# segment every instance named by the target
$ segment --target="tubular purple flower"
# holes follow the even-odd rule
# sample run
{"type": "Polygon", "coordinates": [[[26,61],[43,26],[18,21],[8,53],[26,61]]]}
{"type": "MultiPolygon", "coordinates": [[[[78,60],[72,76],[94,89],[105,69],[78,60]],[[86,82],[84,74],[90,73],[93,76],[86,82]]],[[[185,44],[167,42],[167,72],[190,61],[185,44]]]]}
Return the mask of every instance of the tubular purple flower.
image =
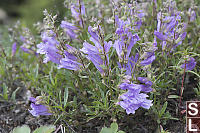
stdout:
{"type": "Polygon", "coordinates": [[[181,65],[182,66],[180,67],[184,69],[186,65],[186,71],[187,70],[193,70],[195,68],[196,64],[195,60],[192,56],[191,59],[190,57],[186,63],[185,65],[185,63],[181,65]]]}
{"type": "Polygon", "coordinates": [[[57,47],[59,44],[59,43],[53,36],[51,37],[48,36],[46,32],[45,32],[41,34],[42,38],[42,41],[44,41],[37,45],[38,50],[37,48],[37,53],[41,54],[45,54],[45,58],[44,58],[43,62],[46,63],[49,61],[51,61],[57,64],[60,64],[60,60],[62,57],[63,56],[59,54],[59,49],[58,51],[57,47]]]}
{"type": "Polygon", "coordinates": [[[142,108],[149,109],[152,105],[152,101],[150,100],[148,100],[145,98],[149,96],[147,95],[142,93],[138,94],[140,93],[135,93],[131,91],[128,91],[128,92],[124,94],[119,97],[122,100],[117,103],[118,104],[123,108],[125,109],[127,114],[131,114],[129,113],[135,114],[135,111],[140,107],[144,107],[142,108]]]}
{"type": "Polygon", "coordinates": [[[79,21],[82,26],[82,24],[81,15],[85,15],[85,8],[84,4],[82,0],[77,0],[77,3],[76,4],[72,4],[71,7],[71,11],[72,15],[76,21],[79,21]]]}
{"type": "Polygon", "coordinates": [[[48,106],[47,106],[40,104],[36,104],[37,101],[36,98],[31,97],[29,100],[32,102],[31,105],[32,110],[29,110],[29,112],[34,116],[47,115],[51,115],[53,114],[49,112],[48,106]]]}
{"type": "Polygon", "coordinates": [[[187,32],[183,32],[185,33],[180,34],[177,40],[176,39],[176,44],[177,44],[181,45],[178,43],[182,43],[181,40],[182,42],[185,38],[187,34],[187,32]]]}
{"type": "Polygon", "coordinates": [[[15,41],[12,46],[12,51],[11,56],[14,56],[16,52],[17,48],[17,43],[15,41]]]}
{"type": "Polygon", "coordinates": [[[196,15],[195,11],[190,8],[188,12],[189,12],[190,19],[188,20],[191,22],[195,21],[196,19],[196,15]]]}
{"type": "Polygon", "coordinates": [[[64,29],[65,28],[66,29],[77,30],[79,29],[75,26],[73,26],[75,25],[66,21],[62,21],[60,26],[62,26],[60,27],[64,29]]]}
{"type": "Polygon", "coordinates": [[[170,32],[173,28],[174,30],[174,28],[178,23],[178,22],[175,17],[173,17],[170,22],[166,25],[166,32],[170,32]]]}
{"type": "MultiPolygon", "coordinates": [[[[132,55],[128,60],[128,63],[124,66],[126,67],[124,67],[126,71],[125,74],[130,75],[132,75],[134,71],[135,67],[136,62],[137,63],[139,56],[139,55],[137,52],[134,58],[132,55]]],[[[120,66],[120,68],[121,68],[121,67],[120,66]]]]}
{"type": "Polygon", "coordinates": [[[95,45],[95,46],[92,45],[87,42],[84,42],[83,44],[83,48],[80,50],[84,53],[87,54],[86,57],[88,60],[92,61],[92,62],[95,66],[100,72],[102,74],[106,73],[105,72],[103,66],[108,66],[109,64],[109,58],[108,53],[112,45],[112,42],[110,41],[108,42],[104,41],[104,47],[101,45],[99,40],[98,35],[95,31],[93,31],[91,26],[88,27],[88,32],[89,32],[91,36],[90,39],[95,45]]]}
{"type": "Polygon", "coordinates": [[[146,57],[146,59],[140,62],[140,63],[141,66],[145,66],[150,64],[154,61],[156,57],[155,58],[155,53],[153,52],[147,52],[146,57]]]}
{"type": "Polygon", "coordinates": [[[59,63],[58,69],[63,68],[71,70],[76,70],[74,71],[80,70],[83,65],[76,60],[78,60],[77,57],[72,54],[73,53],[77,50],[71,46],[67,44],[66,43],[67,51],[64,52],[65,56],[65,57],[60,60],[60,65],[59,63]]]}
{"type": "MultiPolygon", "coordinates": [[[[119,34],[119,39],[116,40],[114,44],[114,47],[118,55],[119,59],[120,60],[125,59],[123,60],[128,60],[129,56],[131,52],[132,48],[136,42],[140,40],[139,36],[136,34],[133,35],[131,32],[131,31],[133,28],[127,25],[131,24],[129,19],[126,21],[124,21],[120,19],[119,18],[116,14],[115,19],[115,20],[117,28],[115,32],[118,36],[119,34]]],[[[142,18],[142,13],[141,16],[142,18]]]]}
{"type": "Polygon", "coordinates": [[[106,60],[102,58],[104,58],[102,54],[104,53],[102,53],[103,51],[103,47],[101,48],[96,47],[98,46],[94,46],[88,43],[89,42],[84,42],[83,44],[83,48],[80,50],[84,53],[88,55],[85,56],[90,60],[92,61],[95,66],[100,72],[102,74],[104,74],[104,71],[102,67],[100,66],[105,65],[109,65],[109,60],[108,53],[110,49],[111,45],[112,47],[112,42],[104,42],[105,44],[104,49],[105,49],[107,61],[104,61],[106,60]]]}
{"type": "Polygon", "coordinates": [[[159,33],[161,26],[161,14],[162,16],[161,12],[158,12],[157,15],[157,30],[159,33]]]}
{"type": "Polygon", "coordinates": [[[163,41],[166,41],[168,37],[162,33],[157,31],[155,31],[154,34],[157,38],[163,41]]]}
{"type": "Polygon", "coordinates": [[[61,25],[62,30],[63,28],[64,30],[66,33],[66,34],[70,36],[71,38],[75,39],[79,36],[74,32],[78,30],[80,30],[75,26],[73,26],[75,25],[66,21],[62,21],[60,27],[61,25]]]}
{"type": "Polygon", "coordinates": [[[19,47],[26,53],[31,54],[34,52],[30,49],[26,48],[25,48],[23,45],[19,47]]]}
{"type": "Polygon", "coordinates": [[[124,43],[122,41],[118,40],[116,40],[113,46],[115,49],[117,53],[119,58],[122,59],[123,58],[122,55],[122,48],[124,45],[124,43]]]}
{"type": "Polygon", "coordinates": [[[137,43],[136,42],[140,40],[139,36],[136,34],[132,35],[132,34],[128,37],[131,38],[130,42],[127,49],[126,59],[128,59],[129,56],[133,46],[135,46],[133,45],[137,43]]]}
{"type": "Polygon", "coordinates": [[[20,46],[21,49],[26,53],[30,54],[37,55],[37,54],[32,45],[31,44],[30,40],[26,39],[25,37],[21,35],[20,38],[20,39],[23,44],[23,45],[20,46]]]}
{"type": "Polygon", "coordinates": [[[71,11],[72,15],[75,19],[75,20],[80,21],[80,15],[79,10],[74,3],[73,5],[72,3],[71,7],[71,11]]]}
{"type": "Polygon", "coordinates": [[[192,22],[196,20],[196,15],[195,11],[192,11],[190,18],[190,22],[192,22]]]}
{"type": "Polygon", "coordinates": [[[144,85],[152,86],[153,83],[150,81],[145,77],[138,77],[137,79],[142,83],[146,84],[144,85]]]}
{"type": "Polygon", "coordinates": [[[90,34],[93,41],[98,42],[99,42],[99,37],[96,32],[96,30],[95,32],[91,26],[89,26],[88,29],[89,34],[90,34]]]}
{"type": "Polygon", "coordinates": [[[149,96],[147,94],[141,93],[140,94],[141,88],[142,85],[131,84],[125,83],[121,83],[119,87],[124,90],[126,90],[127,88],[128,91],[120,96],[119,99],[120,100],[117,104],[119,105],[126,110],[126,113],[129,114],[131,113],[134,114],[136,110],[140,107],[142,107],[146,109],[149,109],[152,105],[152,100],[145,99],[149,96]]]}
{"type": "Polygon", "coordinates": [[[86,14],[85,7],[83,0],[80,0],[81,6],[81,14],[84,15],[86,14]]]}

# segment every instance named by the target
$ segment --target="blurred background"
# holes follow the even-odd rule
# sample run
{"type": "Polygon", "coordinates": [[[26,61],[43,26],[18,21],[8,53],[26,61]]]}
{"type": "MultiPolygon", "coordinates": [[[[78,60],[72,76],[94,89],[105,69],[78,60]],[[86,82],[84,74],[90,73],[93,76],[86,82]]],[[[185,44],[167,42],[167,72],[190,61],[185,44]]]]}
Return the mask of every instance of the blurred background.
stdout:
{"type": "Polygon", "coordinates": [[[20,20],[23,24],[29,27],[30,27],[35,23],[38,21],[42,21],[44,8],[53,13],[59,14],[57,15],[61,18],[63,18],[67,9],[64,6],[64,0],[0,0],[0,24],[7,25],[7,24],[9,25],[17,21],[15,20],[20,20]]]}

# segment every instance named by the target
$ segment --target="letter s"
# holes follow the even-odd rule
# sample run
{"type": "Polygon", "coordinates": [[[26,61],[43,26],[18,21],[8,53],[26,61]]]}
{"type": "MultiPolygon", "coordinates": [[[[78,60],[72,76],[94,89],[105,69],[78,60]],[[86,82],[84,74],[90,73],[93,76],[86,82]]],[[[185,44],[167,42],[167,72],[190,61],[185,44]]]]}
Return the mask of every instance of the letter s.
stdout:
{"type": "Polygon", "coordinates": [[[197,109],[198,106],[196,103],[189,103],[188,107],[189,107],[189,109],[193,110],[194,111],[194,113],[191,112],[191,111],[188,111],[189,115],[191,115],[194,116],[198,114],[198,109],[197,109]],[[193,104],[195,107],[192,107],[193,104]],[[196,107],[196,108],[195,108],[196,107]]]}

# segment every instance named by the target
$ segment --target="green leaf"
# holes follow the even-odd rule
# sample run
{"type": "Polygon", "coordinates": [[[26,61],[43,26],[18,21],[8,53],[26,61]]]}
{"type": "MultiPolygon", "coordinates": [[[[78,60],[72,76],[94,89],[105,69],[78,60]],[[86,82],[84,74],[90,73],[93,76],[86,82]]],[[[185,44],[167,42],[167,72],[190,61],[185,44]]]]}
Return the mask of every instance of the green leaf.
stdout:
{"type": "Polygon", "coordinates": [[[119,130],[121,131],[116,132],[119,133],[124,133],[126,132],[119,130]]]}
{"type": "Polygon", "coordinates": [[[35,70],[35,78],[39,77],[38,76],[39,64],[37,64],[35,70]]]}
{"type": "Polygon", "coordinates": [[[6,84],[4,82],[3,85],[3,98],[6,100],[8,100],[8,88],[6,84]]]}
{"type": "Polygon", "coordinates": [[[42,126],[36,129],[33,133],[51,133],[57,128],[53,125],[48,125],[50,126],[42,126]]]}
{"type": "Polygon", "coordinates": [[[111,128],[104,127],[104,129],[103,127],[100,133],[113,133],[111,128]]]}
{"type": "Polygon", "coordinates": [[[106,41],[109,40],[112,36],[112,34],[108,34],[105,38],[104,40],[106,41]]]}
{"type": "Polygon", "coordinates": [[[160,118],[161,118],[163,114],[164,114],[167,107],[168,102],[166,101],[163,106],[159,114],[160,118]]]}
{"type": "Polygon", "coordinates": [[[16,93],[20,88],[19,86],[12,94],[11,98],[14,102],[16,99],[16,93]]]}
{"type": "Polygon", "coordinates": [[[174,95],[169,95],[168,98],[174,99],[172,98],[176,99],[181,97],[180,96],[174,95]]]}
{"type": "Polygon", "coordinates": [[[14,128],[12,132],[10,133],[30,133],[31,131],[29,127],[26,125],[22,125],[24,126],[14,128]]]}
{"type": "Polygon", "coordinates": [[[120,130],[120,131],[118,131],[118,124],[116,122],[114,122],[111,124],[111,128],[104,127],[104,128],[103,127],[100,133],[126,133],[120,130]],[[117,131],[118,131],[118,132],[117,131]]]}
{"type": "Polygon", "coordinates": [[[68,88],[65,88],[64,99],[64,109],[66,107],[68,99],[68,88]]]}
{"type": "Polygon", "coordinates": [[[111,124],[111,128],[113,132],[114,133],[116,133],[118,131],[118,127],[117,123],[113,123],[111,124]]]}

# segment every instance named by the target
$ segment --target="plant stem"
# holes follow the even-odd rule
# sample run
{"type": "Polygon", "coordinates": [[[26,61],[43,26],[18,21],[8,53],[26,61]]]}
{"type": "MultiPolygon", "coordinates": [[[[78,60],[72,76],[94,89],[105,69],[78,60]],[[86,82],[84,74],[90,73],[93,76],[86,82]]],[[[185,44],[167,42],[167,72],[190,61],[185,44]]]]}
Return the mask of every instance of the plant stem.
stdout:
{"type": "Polygon", "coordinates": [[[182,83],[180,95],[179,104],[179,108],[181,104],[182,95],[184,88],[183,86],[184,82],[185,75],[186,69],[186,59],[185,61],[184,72],[182,78],[182,83]]]}

